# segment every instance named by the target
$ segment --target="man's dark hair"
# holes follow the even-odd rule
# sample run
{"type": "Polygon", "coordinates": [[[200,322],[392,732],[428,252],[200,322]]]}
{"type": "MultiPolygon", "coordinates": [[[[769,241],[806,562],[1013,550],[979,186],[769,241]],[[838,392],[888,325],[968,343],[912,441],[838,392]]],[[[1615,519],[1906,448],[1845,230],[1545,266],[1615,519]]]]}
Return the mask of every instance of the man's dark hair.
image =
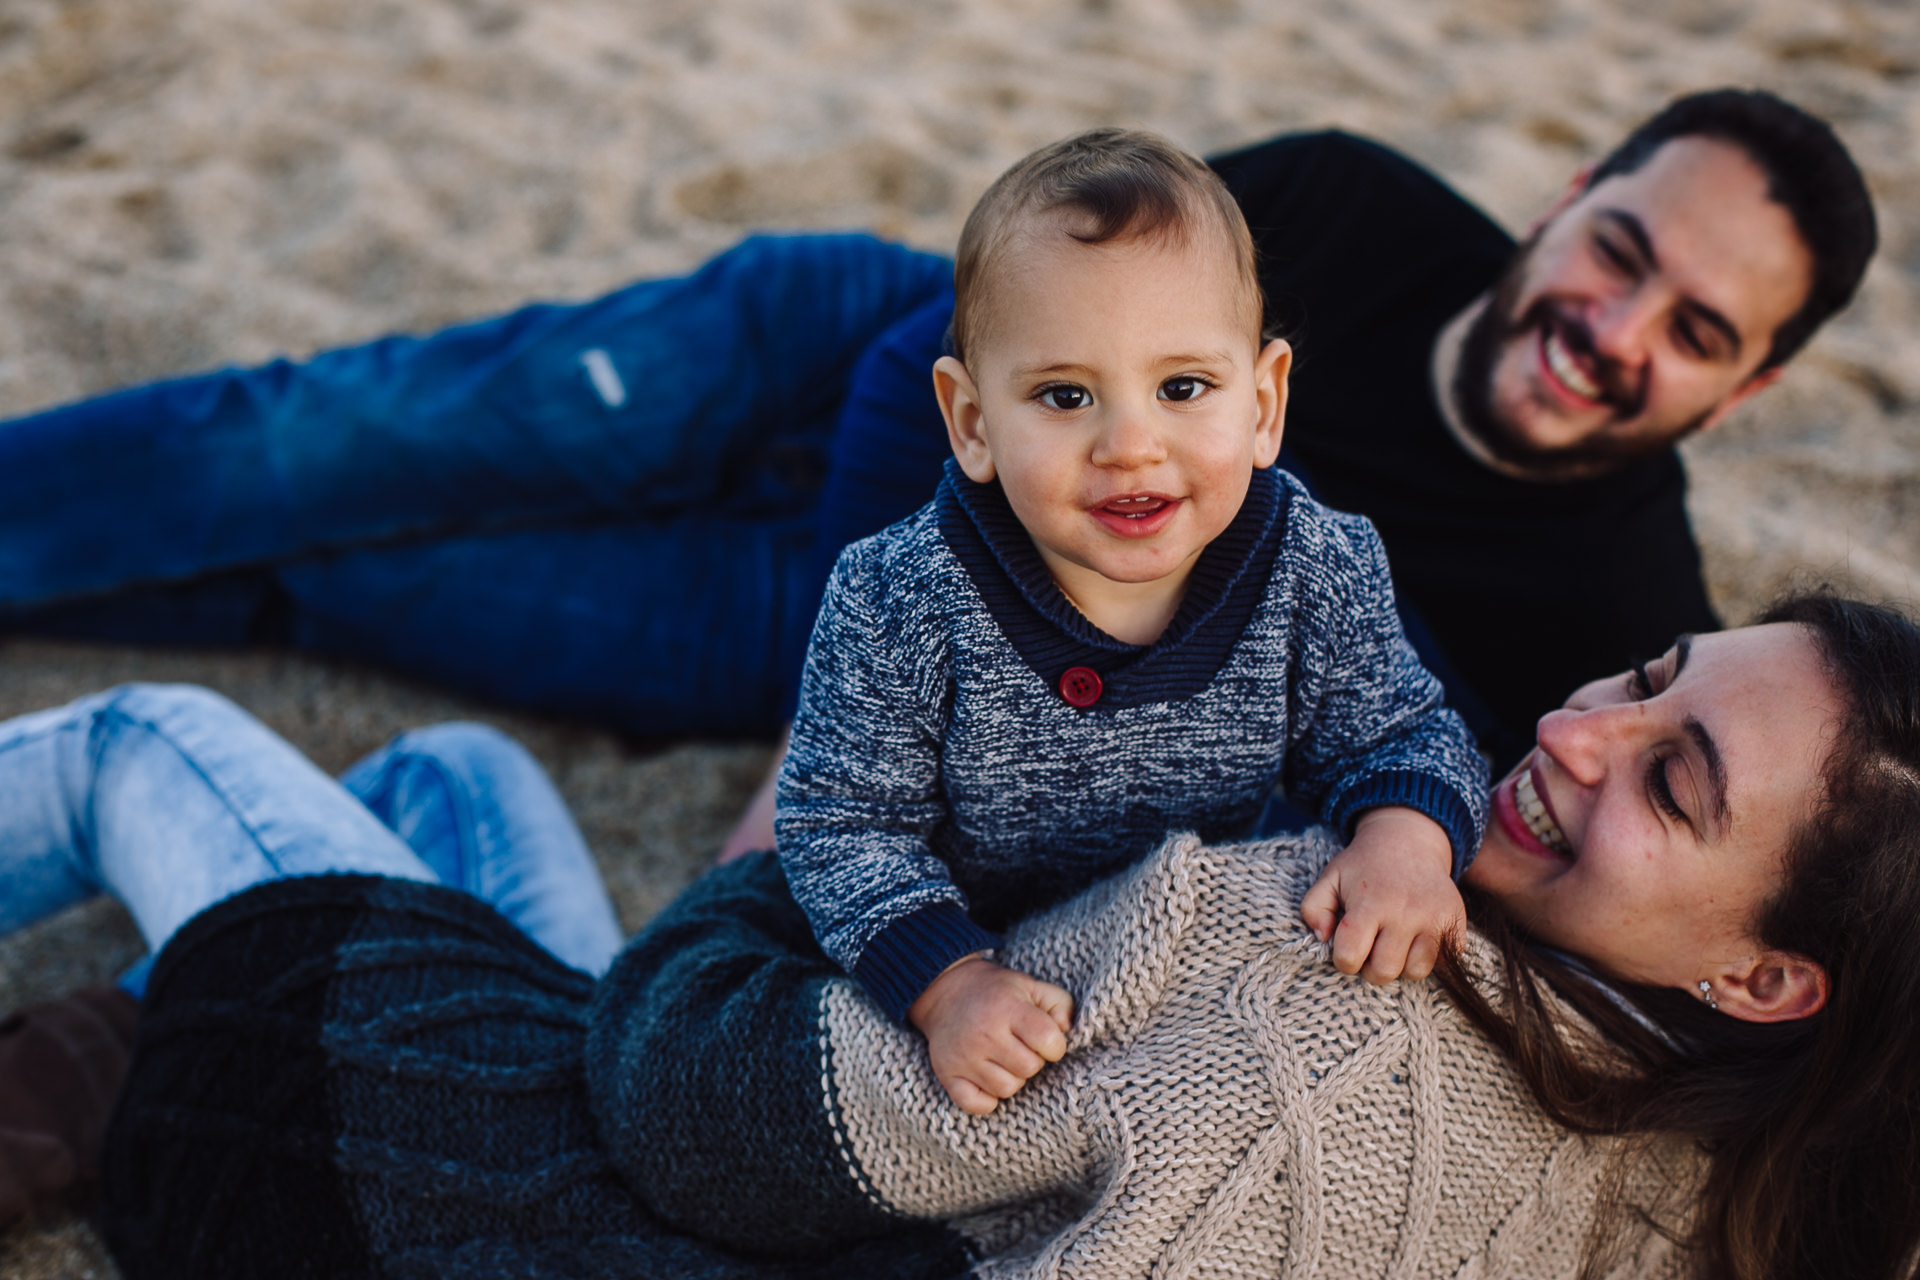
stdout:
{"type": "Polygon", "coordinates": [[[1770,198],[1787,210],[1814,261],[1813,281],[1803,305],[1777,329],[1762,369],[1778,366],[1796,353],[1822,324],[1850,301],[1877,245],[1877,225],[1866,183],[1843,143],[1826,123],[1767,91],[1722,89],[1681,97],[1638,127],[1592,171],[1587,186],[1639,169],[1667,142],[1686,137],[1707,137],[1740,147],[1766,176],[1770,198]]]}

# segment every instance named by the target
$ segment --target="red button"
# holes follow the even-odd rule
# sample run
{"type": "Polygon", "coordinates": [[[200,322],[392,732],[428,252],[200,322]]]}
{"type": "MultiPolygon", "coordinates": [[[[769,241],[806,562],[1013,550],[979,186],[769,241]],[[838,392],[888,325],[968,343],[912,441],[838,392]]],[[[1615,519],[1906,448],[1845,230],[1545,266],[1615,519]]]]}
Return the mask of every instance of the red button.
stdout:
{"type": "Polygon", "coordinates": [[[1100,698],[1103,688],[1100,676],[1092,669],[1081,665],[1066,670],[1060,678],[1058,687],[1061,695],[1066,702],[1077,708],[1091,707],[1100,698]]]}

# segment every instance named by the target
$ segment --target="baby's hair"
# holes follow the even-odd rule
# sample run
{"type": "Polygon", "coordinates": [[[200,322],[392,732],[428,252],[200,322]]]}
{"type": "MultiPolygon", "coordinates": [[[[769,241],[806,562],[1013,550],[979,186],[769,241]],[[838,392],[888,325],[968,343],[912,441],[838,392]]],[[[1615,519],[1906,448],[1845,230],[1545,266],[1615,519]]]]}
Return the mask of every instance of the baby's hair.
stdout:
{"type": "Polygon", "coordinates": [[[951,338],[955,354],[961,361],[985,332],[992,305],[992,280],[999,260],[1021,233],[1050,217],[1060,232],[1088,246],[1147,237],[1185,247],[1198,227],[1201,235],[1220,234],[1231,249],[1249,330],[1257,339],[1262,324],[1262,301],[1252,237],[1239,206],[1214,170],[1154,133],[1103,126],[1035,150],[1003,173],[973,207],[961,234],[955,265],[956,298],[951,338]]]}

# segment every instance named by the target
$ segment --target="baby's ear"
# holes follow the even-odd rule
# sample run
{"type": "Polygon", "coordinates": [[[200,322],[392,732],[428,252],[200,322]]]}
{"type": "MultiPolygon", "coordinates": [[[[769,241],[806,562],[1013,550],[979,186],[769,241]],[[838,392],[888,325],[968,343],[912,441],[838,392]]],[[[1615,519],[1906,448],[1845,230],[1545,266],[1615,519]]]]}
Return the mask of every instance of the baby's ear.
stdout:
{"type": "Polygon", "coordinates": [[[950,446],[963,471],[975,482],[984,484],[992,480],[996,473],[984,429],[982,408],[975,383],[964,365],[953,356],[941,356],[932,369],[935,392],[947,426],[950,446]]]}
{"type": "Polygon", "coordinates": [[[1274,465],[1279,455],[1284,435],[1284,420],[1292,355],[1290,345],[1283,339],[1276,338],[1268,342],[1257,355],[1254,369],[1257,410],[1254,432],[1253,463],[1257,470],[1274,465]]]}

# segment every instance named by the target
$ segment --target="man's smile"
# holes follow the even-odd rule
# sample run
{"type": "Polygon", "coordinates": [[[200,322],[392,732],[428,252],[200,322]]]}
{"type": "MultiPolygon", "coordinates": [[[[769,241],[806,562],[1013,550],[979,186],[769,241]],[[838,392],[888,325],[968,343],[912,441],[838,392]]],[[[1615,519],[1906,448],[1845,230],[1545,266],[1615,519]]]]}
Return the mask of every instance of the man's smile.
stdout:
{"type": "Polygon", "coordinates": [[[1644,407],[1644,386],[1634,387],[1620,363],[1600,354],[1585,322],[1543,302],[1530,309],[1529,317],[1537,333],[1534,343],[1541,380],[1552,397],[1571,410],[1582,412],[1608,408],[1617,420],[1634,418],[1644,407]]]}
{"type": "Polygon", "coordinates": [[[1542,328],[1539,345],[1542,362],[1550,379],[1558,383],[1566,397],[1582,407],[1601,407],[1603,389],[1588,377],[1566,345],[1557,328],[1552,325],[1542,328]]]}

